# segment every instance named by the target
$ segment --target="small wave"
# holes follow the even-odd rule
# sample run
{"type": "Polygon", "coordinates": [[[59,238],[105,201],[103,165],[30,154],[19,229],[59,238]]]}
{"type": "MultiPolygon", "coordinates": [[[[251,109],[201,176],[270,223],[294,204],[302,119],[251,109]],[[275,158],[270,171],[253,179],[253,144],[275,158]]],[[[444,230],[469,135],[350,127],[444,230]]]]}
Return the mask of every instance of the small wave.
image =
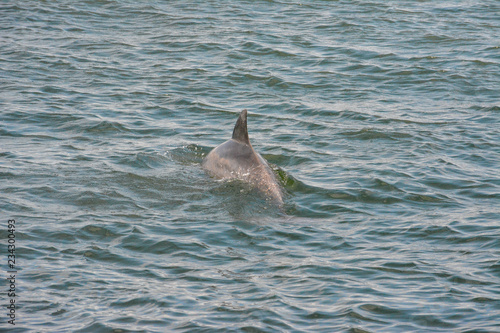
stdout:
{"type": "Polygon", "coordinates": [[[341,135],[361,140],[376,140],[380,139],[385,140],[398,140],[402,138],[411,138],[412,136],[411,134],[400,132],[384,132],[371,128],[367,128],[356,131],[350,131],[338,133],[341,135]]]}

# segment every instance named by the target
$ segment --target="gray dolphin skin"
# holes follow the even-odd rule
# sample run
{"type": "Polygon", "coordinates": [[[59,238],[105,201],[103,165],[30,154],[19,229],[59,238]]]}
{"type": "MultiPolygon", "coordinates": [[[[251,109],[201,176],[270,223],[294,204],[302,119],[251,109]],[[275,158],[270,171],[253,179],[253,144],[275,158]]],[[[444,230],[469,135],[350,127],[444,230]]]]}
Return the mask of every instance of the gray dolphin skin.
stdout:
{"type": "Polygon", "coordinates": [[[247,110],[243,110],[240,114],[233,131],[232,138],[213,149],[205,158],[202,163],[202,167],[210,174],[218,178],[225,179],[239,179],[252,185],[269,198],[279,205],[283,205],[283,194],[274,174],[264,158],[260,154],[255,151],[250,143],[247,128],[247,110]]]}

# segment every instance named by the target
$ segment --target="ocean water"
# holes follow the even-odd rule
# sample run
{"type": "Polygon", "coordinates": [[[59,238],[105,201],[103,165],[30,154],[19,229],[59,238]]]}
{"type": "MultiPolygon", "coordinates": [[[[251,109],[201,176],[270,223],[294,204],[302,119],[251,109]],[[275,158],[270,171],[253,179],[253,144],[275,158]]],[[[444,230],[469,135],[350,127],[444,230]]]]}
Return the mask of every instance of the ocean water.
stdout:
{"type": "Polygon", "coordinates": [[[471,1],[94,1],[6,1],[0,3],[0,202],[2,258],[0,331],[24,332],[500,332],[500,1],[471,1]],[[284,209],[275,206],[245,183],[212,179],[201,169],[201,161],[210,150],[230,137],[239,111],[249,110],[248,128],[252,145],[270,162],[286,193],[284,209]],[[15,326],[8,322],[8,219],[15,219],[16,297],[15,326]]]}

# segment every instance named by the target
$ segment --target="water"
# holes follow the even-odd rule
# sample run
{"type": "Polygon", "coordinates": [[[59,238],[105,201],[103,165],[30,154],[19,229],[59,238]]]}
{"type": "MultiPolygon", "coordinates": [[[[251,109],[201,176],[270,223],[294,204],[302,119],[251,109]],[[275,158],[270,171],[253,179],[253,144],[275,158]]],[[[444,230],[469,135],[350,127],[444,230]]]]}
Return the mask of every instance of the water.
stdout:
{"type": "Polygon", "coordinates": [[[500,3],[496,1],[368,1],[164,1],[4,1],[0,7],[0,191],[2,262],[0,330],[15,332],[221,332],[402,332],[485,332],[500,331],[500,89],[500,3]],[[249,110],[249,133],[254,146],[273,166],[287,192],[283,212],[243,183],[218,181],[206,175],[199,165],[208,151],[229,138],[238,114],[244,107],[249,110]],[[7,323],[7,219],[16,219],[17,291],[16,326],[7,323]]]}

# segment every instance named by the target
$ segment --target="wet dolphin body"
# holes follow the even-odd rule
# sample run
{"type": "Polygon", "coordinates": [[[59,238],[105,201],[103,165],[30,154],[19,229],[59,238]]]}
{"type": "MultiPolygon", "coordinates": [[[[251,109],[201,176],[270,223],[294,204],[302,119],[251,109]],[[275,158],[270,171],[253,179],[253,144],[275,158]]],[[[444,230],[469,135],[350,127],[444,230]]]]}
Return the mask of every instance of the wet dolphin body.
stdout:
{"type": "Polygon", "coordinates": [[[243,110],[240,114],[233,131],[232,138],[213,149],[203,160],[202,167],[209,173],[217,178],[228,179],[239,179],[248,183],[256,188],[274,201],[279,205],[283,205],[283,194],[274,174],[263,157],[253,149],[250,143],[247,130],[247,110],[243,110]]]}

